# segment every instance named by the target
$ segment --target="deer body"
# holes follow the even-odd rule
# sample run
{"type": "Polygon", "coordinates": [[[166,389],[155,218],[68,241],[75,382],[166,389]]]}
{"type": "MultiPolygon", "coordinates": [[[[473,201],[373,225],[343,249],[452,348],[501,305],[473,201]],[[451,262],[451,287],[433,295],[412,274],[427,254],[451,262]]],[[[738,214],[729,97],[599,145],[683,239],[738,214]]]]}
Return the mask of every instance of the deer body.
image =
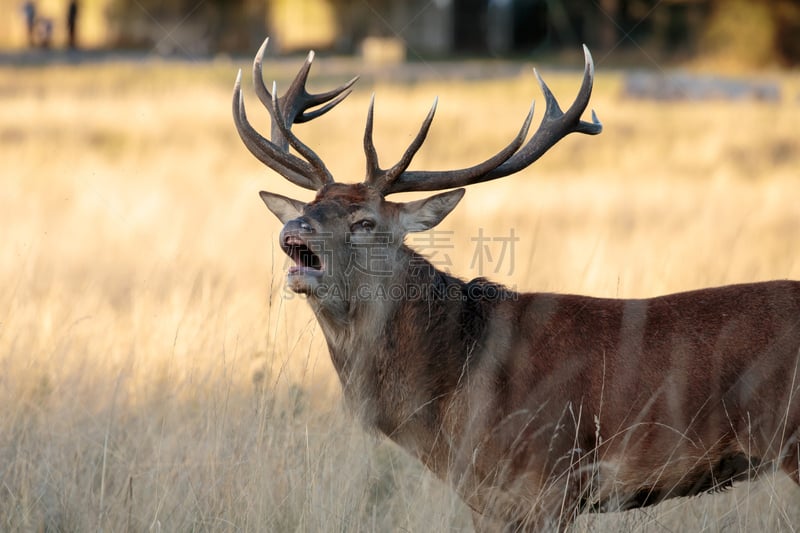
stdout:
{"type": "Polygon", "coordinates": [[[779,466],[800,485],[800,379],[800,282],[778,281],[711,288],[648,299],[608,299],[545,293],[518,293],[481,278],[466,282],[442,272],[403,243],[407,233],[434,228],[458,203],[465,191],[457,189],[412,202],[392,203],[385,196],[400,191],[445,189],[503,177],[529,165],[567,133],[600,133],[600,122],[579,120],[590,97],[593,69],[587,50],[583,85],[574,104],[564,113],[540,78],[547,105],[542,125],[526,144],[530,112],[517,138],[497,155],[475,166],[455,171],[407,171],[408,164],[428,133],[435,106],[398,164],[381,170],[372,141],[372,103],[368,113],[364,144],[368,176],[363,184],[336,184],[320,159],[290,131],[291,125],[324,114],[344,98],[353,82],[328,93],[312,95],[304,89],[312,54],[284,96],[266,90],[260,69],[266,41],[254,60],[254,89],[273,117],[272,141],[261,137],[247,122],[238,78],[234,91],[233,116],[244,143],[260,160],[298,185],[318,192],[309,204],[264,191],[260,197],[284,225],[279,244],[295,264],[287,272],[287,286],[306,295],[324,334],[346,401],[366,426],[388,436],[456,489],[473,511],[476,528],[488,530],[564,529],[579,512],[629,509],[727,487],[735,481],[753,478],[770,465],[779,466]],[[290,145],[303,159],[289,152],[290,145]]]}
{"type": "Polygon", "coordinates": [[[800,418],[797,383],[787,377],[797,375],[800,349],[800,283],[784,281],[721,287],[640,300],[605,299],[544,293],[519,294],[482,280],[462,282],[432,268],[401,280],[402,286],[426,287],[418,300],[358,301],[331,324],[326,310],[313,303],[348,402],[367,427],[376,429],[416,456],[440,478],[451,483],[475,512],[496,512],[503,523],[526,524],[534,518],[556,523],[559,516],[535,516],[537,504],[569,511],[630,509],[728,486],[731,482],[756,476],[769,462],[782,461],[785,470],[797,480],[797,441],[800,418]]]}

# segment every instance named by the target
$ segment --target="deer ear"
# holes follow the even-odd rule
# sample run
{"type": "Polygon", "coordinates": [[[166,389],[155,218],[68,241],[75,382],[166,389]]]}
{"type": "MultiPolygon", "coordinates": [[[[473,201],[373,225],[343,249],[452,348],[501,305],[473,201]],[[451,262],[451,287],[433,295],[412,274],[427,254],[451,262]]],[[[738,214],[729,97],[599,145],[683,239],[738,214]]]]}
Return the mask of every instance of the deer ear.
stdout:
{"type": "Polygon", "coordinates": [[[260,191],[259,194],[269,210],[283,223],[285,224],[289,221],[301,216],[305,203],[277,194],[264,191],[260,191]]]}
{"type": "Polygon", "coordinates": [[[420,200],[404,203],[401,208],[400,213],[400,222],[406,232],[415,232],[424,231],[434,227],[440,223],[455,207],[464,195],[465,189],[461,188],[439,194],[420,200]]]}

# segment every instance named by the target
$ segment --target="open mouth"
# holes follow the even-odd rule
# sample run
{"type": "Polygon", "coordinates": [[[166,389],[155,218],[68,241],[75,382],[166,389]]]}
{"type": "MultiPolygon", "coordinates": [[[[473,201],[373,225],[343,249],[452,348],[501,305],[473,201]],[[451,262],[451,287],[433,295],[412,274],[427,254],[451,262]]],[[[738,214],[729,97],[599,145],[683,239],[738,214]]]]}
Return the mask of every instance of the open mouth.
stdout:
{"type": "Polygon", "coordinates": [[[323,271],[323,266],[321,258],[311,250],[304,240],[295,235],[288,235],[284,238],[282,247],[285,252],[296,264],[290,267],[288,271],[289,275],[298,274],[322,275],[323,271]]]}

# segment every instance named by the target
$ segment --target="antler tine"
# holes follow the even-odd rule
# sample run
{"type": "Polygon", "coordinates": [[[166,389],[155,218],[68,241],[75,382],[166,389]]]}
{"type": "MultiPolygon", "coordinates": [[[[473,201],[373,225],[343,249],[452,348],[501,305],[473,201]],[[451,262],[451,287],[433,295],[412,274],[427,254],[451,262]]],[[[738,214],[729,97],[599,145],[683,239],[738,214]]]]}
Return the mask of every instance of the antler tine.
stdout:
{"type": "MultiPolygon", "coordinates": [[[[341,86],[326,92],[315,94],[310,94],[305,92],[309,104],[304,111],[295,118],[295,123],[301,123],[309,121],[326,113],[341,102],[351,93],[353,85],[359,80],[359,76],[356,76],[341,86]],[[323,106],[313,110],[309,110],[309,108],[318,105],[323,106]]],[[[311,51],[307,60],[309,67],[314,56],[311,51]]]]}
{"type": "Polygon", "coordinates": [[[589,102],[593,88],[594,72],[593,60],[589,49],[583,44],[585,63],[583,79],[577,96],[566,112],[562,111],[555,97],[535,68],[534,73],[545,97],[546,109],[542,122],[537,130],[525,146],[505,163],[487,175],[484,181],[506,176],[517,172],[525,168],[537,160],[550,148],[567,135],[572,132],[594,135],[602,133],[602,125],[592,109],[592,122],[587,122],[580,119],[589,102]]]}
{"type": "Polygon", "coordinates": [[[405,171],[410,164],[413,158],[424,142],[428,133],[437,108],[438,101],[438,97],[435,97],[434,101],[421,127],[416,136],[404,153],[399,162],[394,165],[387,173],[387,177],[392,181],[405,171]]]}
{"type": "Polygon", "coordinates": [[[372,139],[374,98],[374,94],[370,102],[365,133],[364,145],[367,158],[367,174],[366,183],[382,191],[387,189],[395,179],[405,171],[424,142],[433,120],[438,102],[438,97],[434,99],[432,106],[415,137],[407,148],[399,161],[389,169],[380,169],[375,148],[372,139]]]}
{"type": "Polygon", "coordinates": [[[254,91],[264,107],[268,110],[271,116],[273,115],[272,104],[272,96],[263,82],[263,58],[269,41],[269,37],[266,37],[256,54],[254,58],[252,70],[253,78],[254,91]]]}
{"type": "Polygon", "coordinates": [[[273,123],[279,130],[288,143],[309,162],[314,169],[320,183],[323,185],[334,182],[333,178],[321,159],[311,148],[306,145],[295,136],[284,121],[284,117],[282,113],[282,107],[279,99],[277,96],[277,84],[273,81],[272,106],[275,112],[273,116],[273,123]]]}
{"type": "Polygon", "coordinates": [[[594,66],[591,54],[587,46],[583,43],[582,47],[585,58],[585,64],[584,75],[578,97],[567,112],[567,114],[579,119],[579,127],[576,131],[583,134],[595,135],[602,132],[602,126],[594,110],[591,110],[592,120],[591,122],[580,121],[580,117],[588,105],[592,93],[594,74],[594,66]]]}
{"type": "Polygon", "coordinates": [[[233,92],[232,107],[234,122],[238,133],[244,144],[257,159],[295,184],[306,189],[315,190],[319,188],[316,180],[312,178],[315,174],[315,169],[308,163],[282,149],[259,134],[250,124],[246,115],[243,96],[241,92],[241,70],[239,70],[235,83],[233,92]]]}
{"type": "Polygon", "coordinates": [[[271,117],[271,140],[267,140],[255,131],[247,120],[240,86],[241,76],[240,71],[234,90],[234,119],[237,129],[245,144],[258,159],[294,183],[308,189],[317,190],[334,180],[318,155],[291,132],[291,126],[295,123],[306,122],[322,115],[334,107],[348,95],[352,86],[358,78],[354,78],[342,86],[320,94],[310,94],[305,88],[314,54],[310,51],[305,62],[283,96],[278,97],[274,83],[272,93],[266,88],[263,76],[263,60],[269,41],[266,37],[253,60],[253,83],[255,92],[271,117]],[[290,153],[290,145],[303,157],[305,161],[290,153]],[[318,109],[310,109],[321,105],[318,109]]]}
{"type": "Polygon", "coordinates": [[[373,121],[375,94],[373,93],[370,100],[367,116],[363,143],[366,160],[366,176],[365,183],[372,183],[376,180],[379,173],[382,172],[379,166],[378,156],[373,141],[373,121]]]}
{"type": "Polygon", "coordinates": [[[545,97],[546,109],[541,124],[529,141],[522,146],[532,114],[533,106],[523,127],[522,140],[519,136],[500,153],[481,164],[465,169],[446,171],[404,171],[382,192],[386,194],[409,191],[438,190],[463,186],[504,177],[522,170],[537,160],[550,148],[567,135],[574,132],[592,135],[600,134],[602,126],[593,110],[591,123],[580,119],[588,104],[592,90],[594,78],[594,67],[592,58],[588,49],[584,44],[585,65],[583,79],[577,97],[567,111],[563,113],[554,95],[535,69],[534,72],[545,97]]]}
{"type": "Polygon", "coordinates": [[[534,112],[534,105],[532,104],[524,122],[517,135],[508,145],[495,155],[481,163],[468,168],[452,171],[403,171],[381,191],[385,195],[399,192],[420,191],[429,191],[453,188],[479,182],[481,178],[511,158],[522,146],[527,136],[534,112]]]}
{"type": "MultiPolygon", "coordinates": [[[[306,88],[306,84],[312,63],[315,56],[314,52],[310,50],[306,59],[285,94],[279,98],[284,122],[290,129],[292,124],[307,122],[324,114],[334,107],[350,94],[353,84],[358,80],[357,76],[341,86],[329,91],[317,94],[310,94],[306,88]],[[323,104],[327,104],[317,109],[309,109],[323,104]]],[[[282,136],[280,129],[274,120],[273,96],[265,86],[263,74],[263,58],[269,41],[267,37],[259,49],[254,59],[253,66],[253,77],[254,89],[259,99],[273,117],[272,132],[272,138],[274,143],[282,146],[284,150],[288,150],[288,140],[282,136]]]]}

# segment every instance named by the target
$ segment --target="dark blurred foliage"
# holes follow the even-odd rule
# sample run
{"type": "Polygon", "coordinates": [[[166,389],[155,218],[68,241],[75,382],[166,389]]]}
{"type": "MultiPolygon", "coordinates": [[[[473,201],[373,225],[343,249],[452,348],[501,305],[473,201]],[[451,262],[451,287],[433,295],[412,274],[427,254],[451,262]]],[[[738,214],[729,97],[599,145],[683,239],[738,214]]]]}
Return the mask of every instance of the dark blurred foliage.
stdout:
{"type": "Polygon", "coordinates": [[[358,0],[330,0],[336,7],[340,27],[348,38],[341,39],[345,44],[356,42],[365,35],[393,36],[395,28],[409,29],[402,24],[432,4],[447,5],[453,10],[453,52],[484,53],[490,51],[487,25],[492,19],[492,10],[500,6],[509,12],[504,30],[510,34],[509,51],[520,53],[535,51],[557,51],[563,48],[573,49],[578,43],[586,43],[600,52],[644,51],[656,57],[682,59],[703,56],[722,56],[741,63],[762,66],[773,64],[788,66],[800,64],[800,1],[796,0],[452,0],[448,2],[372,0],[368,3],[358,0]]]}
{"type": "MultiPolygon", "coordinates": [[[[645,52],[654,58],[725,57],[746,65],[764,66],[771,65],[791,66],[800,64],[800,0],[368,0],[328,0],[336,17],[338,38],[330,45],[342,52],[356,51],[361,40],[368,36],[399,37],[411,42],[423,32],[449,32],[449,53],[492,54],[492,23],[496,34],[499,25],[505,44],[504,52],[523,54],[534,52],[557,52],[562,49],[574,50],[577,44],[586,43],[599,53],[645,52]]],[[[109,17],[118,46],[151,46],[169,52],[176,47],[192,53],[212,53],[218,51],[249,51],[266,32],[278,33],[281,28],[270,28],[270,9],[278,4],[278,0],[208,0],[199,3],[195,0],[113,0],[109,17]],[[164,37],[165,26],[171,32],[164,37]]],[[[305,1],[290,3],[295,9],[311,9],[305,1]]]]}
{"type": "Polygon", "coordinates": [[[252,43],[261,41],[266,31],[265,26],[267,3],[262,0],[207,0],[199,2],[195,0],[112,0],[106,13],[111,31],[111,45],[120,48],[135,48],[150,47],[163,54],[196,55],[244,50],[252,47],[252,43]]]}

